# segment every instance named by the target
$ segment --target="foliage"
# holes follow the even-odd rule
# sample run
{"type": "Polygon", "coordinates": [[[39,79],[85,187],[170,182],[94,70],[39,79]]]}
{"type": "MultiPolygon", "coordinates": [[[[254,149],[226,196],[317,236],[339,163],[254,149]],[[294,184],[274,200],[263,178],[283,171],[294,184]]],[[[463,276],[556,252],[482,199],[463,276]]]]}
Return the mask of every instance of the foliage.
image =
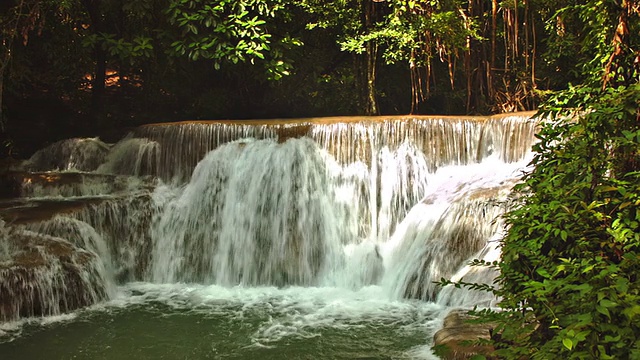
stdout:
{"type": "MultiPolygon", "coordinates": [[[[583,83],[553,94],[537,113],[541,124],[530,170],[514,190],[516,206],[505,215],[509,231],[501,243],[502,257],[498,265],[501,273],[495,287],[461,283],[459,285],[492,292],[501,298],[501,311],[483,310],[478,312],[484,319],[499,324],[494,332],[495,355],[507,359],[547,359],[560,356],[571,359],[640,359],[640,284],[637,273],[640,263],[640,89],[636,50],[640,44],[639,39],[631,37],[640,27],[637,2],[597,1],[584,5],[571,2],[553,13],[559,30],[565,30],[571,17],[572,26],[581,28],[579,42],[574,36],[569,43],[551,39],[556,45],[572,43],[577,78],[583,83]]],[[[481,266],[496,266],[476,262],[481,266]]]]}
{"type": "Polygon", "coordinates": [[[503,299],[500,305],[505,310],[498,354],[508,358],[530,357],[536,359],[564,356],[574,359],[597,358],[607,359],[640,358],[640,287],[635,269],[640,267],[640,131],[638,120],[638,108],[640,104],[640,84],[602,90],[585,87],[572,88],[554,97],[540,114],[553,120],[545,122],[538,136],[540,141],[534,148],[536,155],[532,163],[533,169],[516,189],[521,198],[519,206],[507,214],[508,234],[503,241],[498,294],[503,299]]]}
{"type": "MultiPolygon", "coordinates": [[[[339,115],[374,113],[481,113],[533,109],[540,96],[565,88],[568,82],[596,87],[606,74],[619,77],[614,63],[607,69],[619,5],[615,1],[485,0],[347,0],[337,1],[305,0],[295,2],[282,0],[7,0],[0,5],[0,21],[3,39],[0,45],[0,96],[5,111],[8,135],[20,149],[28,124],[39,122],[38,129],[56,128],[60,136],[80,136],[76,131],[95,134],[150,121],[178,120],[186,118],[234,118],[339,115]],[[67,107],[73,119],[61,127],[44,108],[32,103],[34,99],[67,107]],[[15,11],[19,4],[27,4],[26,11],[15,11]],[[19,24],[16,32],[10,24],[19,24]],[[31,114],[41,108],[43,114],[31,114]]],[[[628,32],[634,34],[640,30],[636,23],[631,23],[628,32]]]]}
{"type": "Polygon", "coordinates": [[[14,44],[16,40],[26,45],[28,43],[30,32],[36,29],[41,30],[42,26],[41,17],[41,0],[18,0],[16,1],[7,1],[0,5],[0,130],[2,130],[3,118],[3,104],[2,100],[4,87],[4,78],[13,57],[14,44]]]}
{"type": "Polygon", "coordinates": [[[178,27],[180,34],[171,45],[171,52],[175,55],[186,55],[194,61],[200,58],[212,60],[216,69],[220,69],[221,65],[227,62],[235,64],[248,61],[252,64],[257,61],[263,60],[270,79],[278,80],[289,73],[292,64],[284,57],[283,49],[302,45],[300,40],[287,35],[276,37],[267,28],[277,16],[287,17],[285,4],[279,0],[245,0],[241,1],[229,0],[171,0],[167,12],[170,24],[178,27]]]}
{"type": "MultiPolygon", "coordinates": [[[[546,24],[546,30],[548,37],[545,41],[548,45],[543,57],[548,64],[557,68],[557,78],[550,81],[560,82],[563,87],[568,82],[589,83],[594,86],[599,82],[607,60],[611,53],[611,40],[617,26],[620,6],[617,2],[594,0],[582,1],[572,0],[555,7],[549,7],[550,15],[546,24]]],[[[638,29],[636,23],[631,23],[635,28],[630,31],[637,33],[638,29]]]]}
{"type": "Polygon", "coordinates": [[[391,64],[402,63],[411,71],[412,109],[417,111],[417,105],[428,97],[423,92],[429,93],[433,76],[432,71],[434,59],[446,64],[451,88],[455,81],[454,62],[469,50],[469,39],[480,39],[474,19],[466,13],[463,0],[413,1],[388,1],[387,13],[370,27],[349,33],[340,42],[342,50],[358,54],[363,53],[372,47],[381,49],[381,56],[387,65],[391,64]]]}
{"type": "Polygon", "coordinates": [[[462,1],[392,1],[390,14],[370,32],[349,37],[342,42],[342,49],[358,53],[364,51],[364,44],[368,42],[376,42],[385,47],[383,57],[387,63],[395,63],[401,61],[405,61],[411,66],[423,65],[435,58],[445,61],[448,56],[457,54],[467,48],[467,37],[479,37],[472,20],[463,15],[462,1]]]}

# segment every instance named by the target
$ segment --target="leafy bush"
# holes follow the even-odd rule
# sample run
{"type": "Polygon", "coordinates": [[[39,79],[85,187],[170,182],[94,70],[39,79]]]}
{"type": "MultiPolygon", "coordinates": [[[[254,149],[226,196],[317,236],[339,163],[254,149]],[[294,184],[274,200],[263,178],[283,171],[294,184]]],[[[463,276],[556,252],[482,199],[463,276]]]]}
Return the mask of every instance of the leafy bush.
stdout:
{"type": "Polygon", "coordinates": [[[535,146],[534,168],[515,189],[519,204],[505,216],[510,229],[502,242],[502,261],[500,265],[499,290],[494,290],[502,299],[503,313],[484,312],[487,318],[499,318],[502,324],[496,331],[496,355],[507,358],[549,359],[560,356],[572,359],[640,359],[640,284],[637,273],[640,268],[640,123],[639,111],[640,86],[635,84],[605,90],[586,87],[574,87],[556,96],[539,115],[545,118],[535,146]]]}

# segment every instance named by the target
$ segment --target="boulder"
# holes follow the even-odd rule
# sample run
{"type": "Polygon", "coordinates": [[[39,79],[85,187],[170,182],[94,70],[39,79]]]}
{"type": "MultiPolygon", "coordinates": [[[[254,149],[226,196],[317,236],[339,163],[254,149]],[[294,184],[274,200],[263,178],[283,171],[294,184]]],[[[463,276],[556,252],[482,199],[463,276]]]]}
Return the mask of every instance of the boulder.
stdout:
{"type": "Polygon", "coordinates": [[[468,359],[475,355],[485,355],[489,360],[494,349],[491,345],[478,344],[477,340],[487,340],[491,339],[491,332],[495,325],[491,323],[473,323],[469,321],[475,318],[469,314],[467,310],[457,309],[450,312],[444,319],[442,328],[434,334],[434,349],[437,355],[446,360],[457,360],[468,359]]]}

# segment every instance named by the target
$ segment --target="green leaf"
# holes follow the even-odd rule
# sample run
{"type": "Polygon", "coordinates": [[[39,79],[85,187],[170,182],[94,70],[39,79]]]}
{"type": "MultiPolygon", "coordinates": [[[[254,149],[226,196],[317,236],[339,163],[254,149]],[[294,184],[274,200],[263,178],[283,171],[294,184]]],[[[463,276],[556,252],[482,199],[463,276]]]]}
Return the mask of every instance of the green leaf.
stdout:
{"type": "Polygon", "coordinates": [[[573,350],[572,349],[574,345],[572,339],[568,338],[564,338],[562,341],[563,345],[569,350],[573,350]]]}
{"type": "Polygon", "coordinates": [[[610,318],[610,315],[609,310],[605,307],[598,305],[596,305],[596,311],[610,318]]]}
{"type": "Polygon", "coordinates": [[[607,299],[603,299],[598,303],[602,306],[606,308],[609,308],[617,306],[617,303],[607,299]]]}

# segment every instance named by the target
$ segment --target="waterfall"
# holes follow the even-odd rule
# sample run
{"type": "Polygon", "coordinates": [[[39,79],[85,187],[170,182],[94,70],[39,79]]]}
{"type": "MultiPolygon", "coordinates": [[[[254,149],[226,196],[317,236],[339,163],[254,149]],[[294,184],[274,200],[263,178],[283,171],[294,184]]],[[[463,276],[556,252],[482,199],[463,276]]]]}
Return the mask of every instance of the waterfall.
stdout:
{"type": "MultiPolygon", "coordinates": [[[[22,190],[23,209],[18,217],[16,207],[0,206],[0,217],[21,219],[21,223],[3,224],[0,245],[0,271],[9,271],[21,255],[16,245],[20,240],[31,253],[43,248],[39,243],[60,244],[69,255],[63,259],[52,252],[38,255],[48,266],[44,272],[66,274],[54,279],[34,272],[29,280],[57,290],[67,283],[80,284],[84,291],[66,307],[49,307],[39,313],[50,314],[100,301],[113,295],[117,286],[131,282],[208,284],[221,286],[332,287],[355,289],[376,285],[390,299],[414,298],[450,306],[493,305],[491,295],[433,284],[441,279],[490,282],[497,276],[493,270],[468,267],[468,262],[475,258],[493,261],[500,255],[496,246],[505,227],[499,216],[505,211],[507,196],[527,164],[537,125],[527,113],[492,117],[360,117],[261,121],[193,122],[149,125],[138,128],[112,147],[95,140],[63,142],[60,149],[75,149],[92,143],[90,150],[67,150],[54,161],[37,155],[25,164],[25,170],[67,170],[63,172],[24,173],[12,178],[22,190]],[[45,204],[70,201],[78,206],[55,212],[45,204]],[[78,270],[73,276],[59,269],[73,265],[78,270]]],[[[12,317],[39,314],[15,309],[12,317]]],[[[64,301],[42,291],[38,296],[50,296],[59,303],[64,301]]]]}
{"type": "Polygon", "coordinates": [[[31,171],[66,170],[91,171],[96,169],[105,159],[110,150],[110,146],[101,141],[97,138],[74,138],[60,141],[52,144],[36,152],[24,165],[25,168],[31,171]]]}
{"type": "MultiPolygon", "coordinates": [[[[509,191],[518,177],[518,170],[523,169],[526,159],[516,163],[506,164],[496,158],[489,158],[477,164],[461,166],[451,166],[443,168],[434,174],[428,193],[421,202],[412,208],[389,241],[385,245],[384,253],[387,254],[389,274],[385,280],[387,285],[395,296],[424,299],[434,301],[438,298],[440,303],[451,304],[451,301],[439,297],[440,286],[434,283],[443,279],[456,281],[463,279],[467,282],[491,283],[494,274],[481,272],[487,276],[469,279],[468,275],[476,269],[465,266],[472,259],[483,259],[487,249],[495,246],[505,228],[500,215],[505,212],[509,191]]],[[[456,293],[455,287],[449,286],[446,291],[456,293]]]]}
{"type": "Polygon", "coordinates": [[[282,144],[269,140],[228,143],[211,152],[198,164],[189,183],[167,207],[154,226],[155,243],[153,280],[162,282],[193,281],[231,285],[240,284],[311,285],[324,267],[328,253],[337,252],[340,244],[349,241],[348,227],[341,225],[346,217],[332,193],[324,158],[315,144],[307,139],[292,139],[282,144]]]}
{"type": "Polygon", "coordinates": [[[106,174],[119,174],[139,176],[153,174],[157,172],[159,157],[158,153],[159,147],[158,143],[145,138],[135,138],[128,136],[117,143],[107,156],[105,161],[97,168],[96,172],[106,174]]]}

